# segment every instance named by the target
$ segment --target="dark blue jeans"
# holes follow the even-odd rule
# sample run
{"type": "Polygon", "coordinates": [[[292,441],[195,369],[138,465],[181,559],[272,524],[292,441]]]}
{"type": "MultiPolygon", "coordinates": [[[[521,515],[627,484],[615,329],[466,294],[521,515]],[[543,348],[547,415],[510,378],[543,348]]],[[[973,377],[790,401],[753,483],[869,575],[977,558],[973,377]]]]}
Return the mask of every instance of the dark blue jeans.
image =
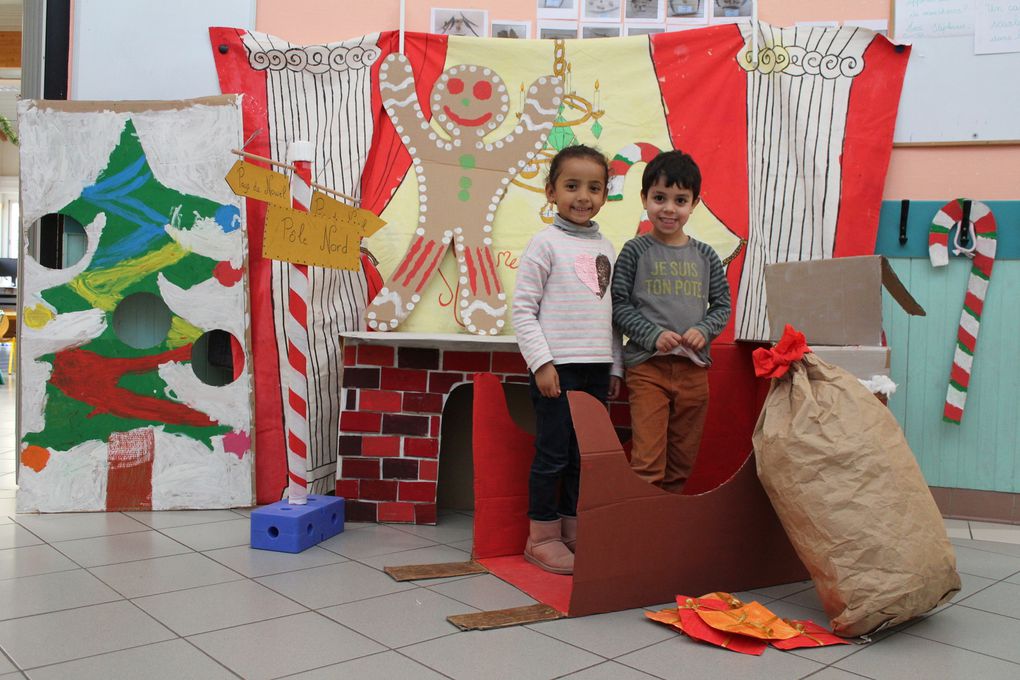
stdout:
{"type": "Polygon", "coordinates": [[[536,415],[535,455],[529,478],[529,518],[541,521],[555,520],[559,515],[574,516],[577,511],[580,471],[578,446],[572,423],[567,396],[569,390],[583,391],[606,403],[610,377],[610,364],[556,364],[561,391],[559,398],[543,398],[537,387],[534,374],[530,374],[530,389],[536,415]]]}

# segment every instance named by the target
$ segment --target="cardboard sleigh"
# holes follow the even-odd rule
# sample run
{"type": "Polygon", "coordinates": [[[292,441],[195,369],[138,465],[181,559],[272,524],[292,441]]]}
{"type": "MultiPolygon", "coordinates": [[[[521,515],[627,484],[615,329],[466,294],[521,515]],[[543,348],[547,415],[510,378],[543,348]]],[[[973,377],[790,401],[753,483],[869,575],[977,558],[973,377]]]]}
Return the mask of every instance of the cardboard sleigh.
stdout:
{"type": "Polygon", "coordinates": [[[626,455],[604,406],[586,393],[568,394],[581,454],[581,479],[574,575],[552,575],[525,561],[522,555],[528,532],[528,475],[533,454],[533,436],[523,431],[511,418],[500,381],[491,373],[474,376],[473,433],[475,492],[473,559],[489,571],[547,606],[451,617],[450,621],[463,628],[488,628],[562,616],[581,616],[671,602],[677,594],[698,594],[720,590],[735,592],[808,579],[808,575],[789,542],[757,478],[749,440],[768,384],[754,377],[750,361],[751,346],[723,345],[713,349],[715,364],[710,372],[711,406],[698,463],[683,495],[668,493],[646,483],[631,471],[626,455]]]}

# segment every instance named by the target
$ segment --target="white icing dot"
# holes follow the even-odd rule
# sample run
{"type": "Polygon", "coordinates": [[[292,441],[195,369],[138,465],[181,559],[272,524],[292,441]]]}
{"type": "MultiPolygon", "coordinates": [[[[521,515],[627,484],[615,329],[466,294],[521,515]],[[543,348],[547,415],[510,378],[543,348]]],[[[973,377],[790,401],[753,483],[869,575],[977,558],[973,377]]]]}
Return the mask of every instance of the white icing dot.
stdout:
{"type": "Polygon", "coordinates": [[[443,113],[439,113],[438,118],[441,122],[445,122],[447,120],[447,116],[443,113]]]}
{"type": "Polygon", "coordinates": [[[392,320],[389,324],[390,329],[395,329],[398,325],[398,321],[396,320],[392,320]]]}
{"type": "Polygon", "coordinates": [[[417,228],[415,232],[417,235],[422,236],[424,235],[425,231],[423,228],[417,228]]]}
{"type": "Polygon", "coordinates": [[[390,116],[394,116],[395,114],[395,110],[393,107],[389,107],[385,110],[387,110],[387,112],[390,116]]]}
{"type": "Polygon", "coordinates": [[[483,226],[483,231],[487,233],[491,232],[492,230],[492,226],[488,224],[487,224],[483,226]]]}
{"type": "Polygon", "coordinates": [[[374,329],[378,327],[378,322],[374,320],[370,320],[368,323],[368,326],[374,329]]]}
{"type": "Polygon", "coordinates": [[[433,95],[433,100],[438,102],[441,98],[441,95],[437,93],[433,95]]]}
{"type": "Polygon", "coordinates": [[[429,128],[429,124],[424,121],[420,121],[420,126],[422,130],[428,130],[429,128]]]}
{"type": "Polygon", "coordinates": [[[455,234],[461,234],[463,231],[462,227],[457,227],[453,230],[455,234]]]}
{"type": "MultiPolygon", "coordinates": [[[[462,297],[468,297],[469,295],[469,291],[465,289],[466,290],[462,290],[461,293],[462,297]]],[[[462,271],[466,271],[466,267],[465,269],[462,271]]]]}
{"type": "Polygon", "coordinates": [[[454,147],[460,147],[461,145],[461,140],[459,139],[454,139],[453,142],[454,147]]]}
{"type": "Polygon", "coordinates": [[[468,68],[469,71],[473,73],[477,71],[477,66],[473,65],[470,65],[468,68]]]}
{"type": "Polygon", "coordinates": [[[467,269],[465,265],[461,265],[460,268],[460,272],[463,273],[467,273],[467,269]]]}
{"type": "Polygon", "coordinates": [[[424,182],[420,182],[418,187],[420,193],[424,194],[426,190],[426,186],[424,182]]]}
{"type": "MultiPolygon", "coordinates": [[[[459,306],[463,307],[467,307],[468,306],[468,302],[466,299],[462,299],[459,304],[459,306]]],[[[467,291],[464,291],[465,295],[467,294],[467,291]]]]}
{"type": "Polygon", "coordinates": [[[454,136],[458,136],[462,133],[459,127],[454,127],[451,132],[454,136]]]}
{"type": "Polygon", "coordinates": [[[509,134],[511,135],[507,135],[504,139],[504,141],[508,144],[512,142],[514,138],[514,134],[509,134]]]}
{"type": "Polygon", "coordinates": [[[425,198],[424,196],[419,207],[420,212],[424,213],[427,212],[428,208],[427,203],[426,205],[427,195],[425,198]]]}
{"type": "Polygon", "coordinates": [[[405,305],[405,308],[409,311],[413,310],[415,306],[413,303],[409,302],[405,305]]]}
{"type": "Polygon", "coordinates": [[[462,285],[466,285],[468,282],[468,278],[465,276],[460,276],[459,281],[462,285]]]}
{"type": "Polygon", "coordinates": [[[484,136],[486,133],[484,129],[478,129],[476,132],[478,136],[484,136]]]}
{"type": "Polygon", "coordinates": [[[452,149],[452,148],[451,144],[447,143],[445,144],[444,145],[444,149],[448,151],[452,149]]]}
{"type": "Polygon", "coordinates": [[[540,151],[543,146],[543,143],[541,142],[536,142],[534,146],[535,149],[540,151]]]}
{"type": "Polygon", "coordinates": [[[547,78],[543,76],[539,78],[539,84],[544,84],[547,82],[547,78]]]}
{"type": "Polygon", "coordinates": [[[515,173],[516,172],[516,168],[514,166],[510,166],[507,171],[507,172],[511,173],[515,173]]]}
{"type": "Polygon", "coordinates": [[[462,243],[458,242],[456,245],[456,249],[458,252],[462,252],[464,249],[464,247],[462,243]]]}
{"type": "Polygon", "coordinates": [[[556,95],[561,95],[563,91],[563,88],[559,86],[555,87],[554,91],[556,95]]]}
{"type": "Polygon", "coordinates": [[[408,147],[408,153],[413,156],[416,154],[416,148],[414,147],[408,147]]]}
{"type": "Polygon", "coordinates": [[[376,312],[372,311],[367,313],[367,318],[373,320],[377,317],[376,312]]]}
{"type": "Polygon", "coordinates": [[[501,319],[500,319],[496,321],[496,326],[499,328],[503,328],[505,325],[505,321],[501,319]]]}
{"type": "Polygon", "coordinates": [[[492,151],[494,147],[492,144],[484,144],[480,141],[476,146],[476,148],[483,148],[483,145],[484,146],[484,150],[488,151],[492,151]]]}
{"type": "Polygon", "coordinates": [[[418,294],[413,294],[411,298],[412,302],[417,303],[421,300],[421,296],[418,294]]]}
{"type": "Polygon", "coordinates": [[[501,101],[505,103],[508,102],[509,98],[508,95],[505,94],[500,97],[501,101]]]}
{"type": "Polygon", "coordinates": [[[496,335],[497,333],[497,329],[493,328],[492,328],[488,331],[490,335],[496,335]]]}
{"type": "Polygon", "coordinates": [[[417,172],[422,172],[424,168],[421,168],[421,159],[416,157],[412,159],[412,164],[414,165],[417,172]]]}
{"type": "Polygon", "coordinates": [[[538,92],[537,87],[533,86],[529,88],[529,94],[534,94],[538,92]]]}
{"type": "Polygon", "coordinates": [[[419,218],[419,223],[423,224],[426,223],[427,219],[425,215],[421,215],[419,218]]]}
{"type": "Polygon", "coordinates": [[[495,201],[494,201],[489,204],[489,211],[493,211],[493,212],[497,209],[498,205],[499,204],[495,201]]]}
{"type": "Polygon", "coordinates": [[[501,184],[505,185],[509,183],[510,182],[510,178],[506,177],[504,177],[500,179],[501,183],[501,184]]]}
{"type": "Polygon", "coordinates": [[[406,145],[410,143],[410,137],[404,134],[401,138],[402,142],[406,145]]]}
{"type": "Polygon", "coordinates": [[[387,295],[389,292],[387,287],[382,287],[379,292],[383,295],[387,295]]]}
{"type": "Polygon", "coordinates": [[[488,76],[492,74],[491,69],[487,68],[484,68],[482,72],[484,74],[482,75],[488,76]]]}
{"type": "Polygon", "coordinates": [[[444,236],[448,238],[451,238],[453,234],[454,233],[450,230],[445,230],[444,232],[444,236]]]}
{"type": "Polygon", "coordinates": [[[492,245],[493,241],[490,237],[486,237],[484,238],[483,239],[483,244],[488,246],[492,245]]]}
{"type": "Polygon", "coordinates": [[[437,136],[435,132],[430,132],[428,136],[430,140],[435,141],[437,138],[437,136]]]}
{"type": "Polygon", "coordinates": [[[497,294],[497,299],[501,300],[499,301],[504,301],[506,298],[506,294],[501,292],[497,294]]]}
{"type": "Polygon", "coordinates": [[[402,134],[404,130],[402,126],[398,125],[394,127],[396,128],[395,129],[398,134],[402,134]]]}
{"type": "Polygon", "coordinates": [[[492,222],[494,218],[494,213],[490,212],[486,214],[486,221],[488,222],[492,222]]]}

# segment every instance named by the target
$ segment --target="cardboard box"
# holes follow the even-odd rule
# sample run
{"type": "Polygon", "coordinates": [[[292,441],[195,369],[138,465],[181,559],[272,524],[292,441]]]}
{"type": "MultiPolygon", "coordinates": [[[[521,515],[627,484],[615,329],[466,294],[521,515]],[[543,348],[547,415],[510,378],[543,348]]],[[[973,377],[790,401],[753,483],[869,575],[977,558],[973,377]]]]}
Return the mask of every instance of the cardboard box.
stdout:
{"type": "Polygon", "coordinates": [[[765,279],[770,336],[774,342],[781,337],[786,323],[805,334],[808,345],[845,346],[849,345],[882,346],[882,289],[883,285],[908,314],[924,316],[925,311],[906,289],[883,256],[861,256],[774,264],[766,266],[765,279]]]}
{"type": "Polygon", "coordinates": [[[810,348],[819,358],[826,362],[845,369],[859,379],[868,380],[877,375],[889,376],[890,367],[890,347],[860,346],[828,346],[814,345],[810,348]]]}

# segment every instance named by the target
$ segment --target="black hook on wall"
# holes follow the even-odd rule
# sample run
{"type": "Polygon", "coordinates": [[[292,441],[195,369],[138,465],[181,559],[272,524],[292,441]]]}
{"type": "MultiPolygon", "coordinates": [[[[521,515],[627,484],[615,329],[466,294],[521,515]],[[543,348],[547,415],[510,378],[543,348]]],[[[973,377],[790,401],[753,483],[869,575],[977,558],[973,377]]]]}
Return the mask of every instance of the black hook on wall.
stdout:
{"type": "Polygon", "coordinates": [[[901,208],[899,226],[899,244],[904,247],[908,242],[907,231],[909,208],[910,201],[904,198],[901,202],[901,208]]]}

